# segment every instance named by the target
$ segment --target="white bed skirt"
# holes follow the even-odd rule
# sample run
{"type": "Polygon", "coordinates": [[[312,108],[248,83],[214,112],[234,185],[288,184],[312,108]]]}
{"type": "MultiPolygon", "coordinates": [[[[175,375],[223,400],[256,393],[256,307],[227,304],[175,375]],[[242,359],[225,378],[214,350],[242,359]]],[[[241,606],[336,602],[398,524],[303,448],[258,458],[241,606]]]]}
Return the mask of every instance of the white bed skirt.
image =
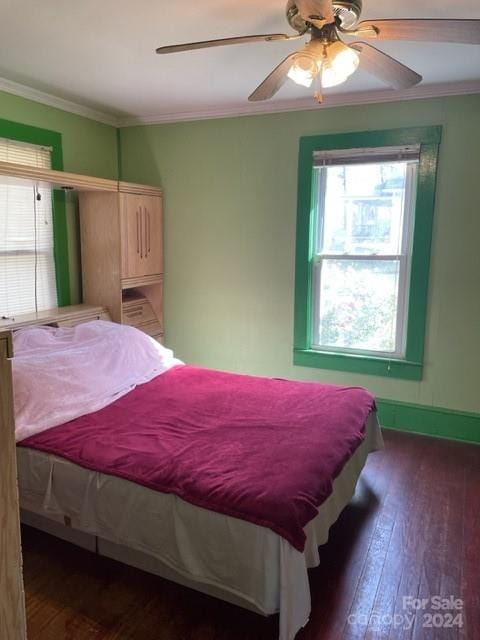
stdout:
{"type": "Polygon", "coordinates": [[[307,540],[303,554],[270,529],[195,506],[171,494],[160,493],[120,478],[90,471],[56,456],[21,447],[17,451],[21,517],[23,522],[91,550],[265,615],[280,612],[280,640],[293,640],[298,630],[308,622],[310,611],[310,595],[307,569],[318,565],[320,561],[318,547],[327,541],[329,529],[353,495],[356,483],[369,453],[382,448],[383,442],[376,415],[371,413],[367,422],[367,436],[336,479],[331,496],[321,505],[318,516],[305,527],[307,540]]]}

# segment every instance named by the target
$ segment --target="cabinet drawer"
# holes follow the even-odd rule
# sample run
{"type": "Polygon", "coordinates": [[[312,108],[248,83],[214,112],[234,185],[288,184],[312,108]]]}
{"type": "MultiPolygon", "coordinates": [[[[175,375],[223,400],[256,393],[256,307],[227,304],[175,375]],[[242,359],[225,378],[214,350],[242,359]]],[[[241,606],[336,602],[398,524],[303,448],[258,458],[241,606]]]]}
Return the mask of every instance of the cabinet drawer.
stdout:
{"type": "Polygon", "coordinates": [[[126,324],[137,327],[141,325],[156,321],[156,317],[150,303],[145,299],[123,303],[123,323],[126,324]]]}
{"type": "Polygon", "coordinates": [[[138,327],[140,329],[144,332],[151,336],[156,338],[163,333],[161,323],[156,319],[152,322],[148,323],[138,327]]]}

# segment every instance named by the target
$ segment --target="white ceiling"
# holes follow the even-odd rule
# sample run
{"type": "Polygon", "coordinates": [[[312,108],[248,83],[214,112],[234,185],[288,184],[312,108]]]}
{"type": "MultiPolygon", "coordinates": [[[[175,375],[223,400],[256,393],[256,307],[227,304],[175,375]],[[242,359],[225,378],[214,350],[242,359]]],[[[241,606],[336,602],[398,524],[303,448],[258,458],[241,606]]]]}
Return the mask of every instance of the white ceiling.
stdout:
{"type": "MultiPolygon", "coordinates": [[[[82,0],[76,3],[63,0],[0,0],[0,77],[119,118],[167,119],[211,112],[244,112],[250,108],[247,97],[279,61],[303,42],[249,44],[162,56],[155,55],[156,46],[213,38],[269,32],[291,32],[284,16],[284,0],[175,0],[168,2],[161,0],[82,0]]],[[[374,44],[423,75],[423,85],[456,85],[464,83],[480,86],[480,46],[398,42],[374,44]]],[[[364,0],[363,18],[416,17],[448,18],[480,18],[480,0],[405,0],[401,1],[364,0]]],[[[346,99],[387,88],[361,69],[343,85],[330,91],[336,100],[342,92],[346,99]]],[[[299,107],[312,93],[288,81],[268,106],[272,110],[299,107]]]]}

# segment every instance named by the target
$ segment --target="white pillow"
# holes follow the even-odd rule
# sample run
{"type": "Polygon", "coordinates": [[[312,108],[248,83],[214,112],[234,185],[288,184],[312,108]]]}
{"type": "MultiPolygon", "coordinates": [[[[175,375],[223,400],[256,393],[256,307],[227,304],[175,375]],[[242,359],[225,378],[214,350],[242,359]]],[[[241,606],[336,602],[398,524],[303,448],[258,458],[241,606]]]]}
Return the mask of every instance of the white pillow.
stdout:
{"type": "Polygon", "coordinates": [[[172,352],[144,333],[132,327],[104,321],[93,321],[70,328],[32,327],[20,330],[14,334],[14,356],[12,360],[14,391],[14,400],[17,441],[86,414],[99,410],[127,393],[139,384],[145,383],[174,366],[182,363],[174,357],[172,352]]]}

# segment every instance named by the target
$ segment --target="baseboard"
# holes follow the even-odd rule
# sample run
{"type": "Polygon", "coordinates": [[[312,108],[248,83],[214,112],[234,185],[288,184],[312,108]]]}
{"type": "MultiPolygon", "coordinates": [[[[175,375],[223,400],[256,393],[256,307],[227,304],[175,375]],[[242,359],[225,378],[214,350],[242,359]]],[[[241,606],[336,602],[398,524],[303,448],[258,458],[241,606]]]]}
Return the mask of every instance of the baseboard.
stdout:
{"type": "Polygon", "coordinates": [[[458,411],[444,408],[406,403],[383,399],[377,399],[379,420],[382,427],[426,435],[473,443],[480,444],[480,414],[458,411]]]}

